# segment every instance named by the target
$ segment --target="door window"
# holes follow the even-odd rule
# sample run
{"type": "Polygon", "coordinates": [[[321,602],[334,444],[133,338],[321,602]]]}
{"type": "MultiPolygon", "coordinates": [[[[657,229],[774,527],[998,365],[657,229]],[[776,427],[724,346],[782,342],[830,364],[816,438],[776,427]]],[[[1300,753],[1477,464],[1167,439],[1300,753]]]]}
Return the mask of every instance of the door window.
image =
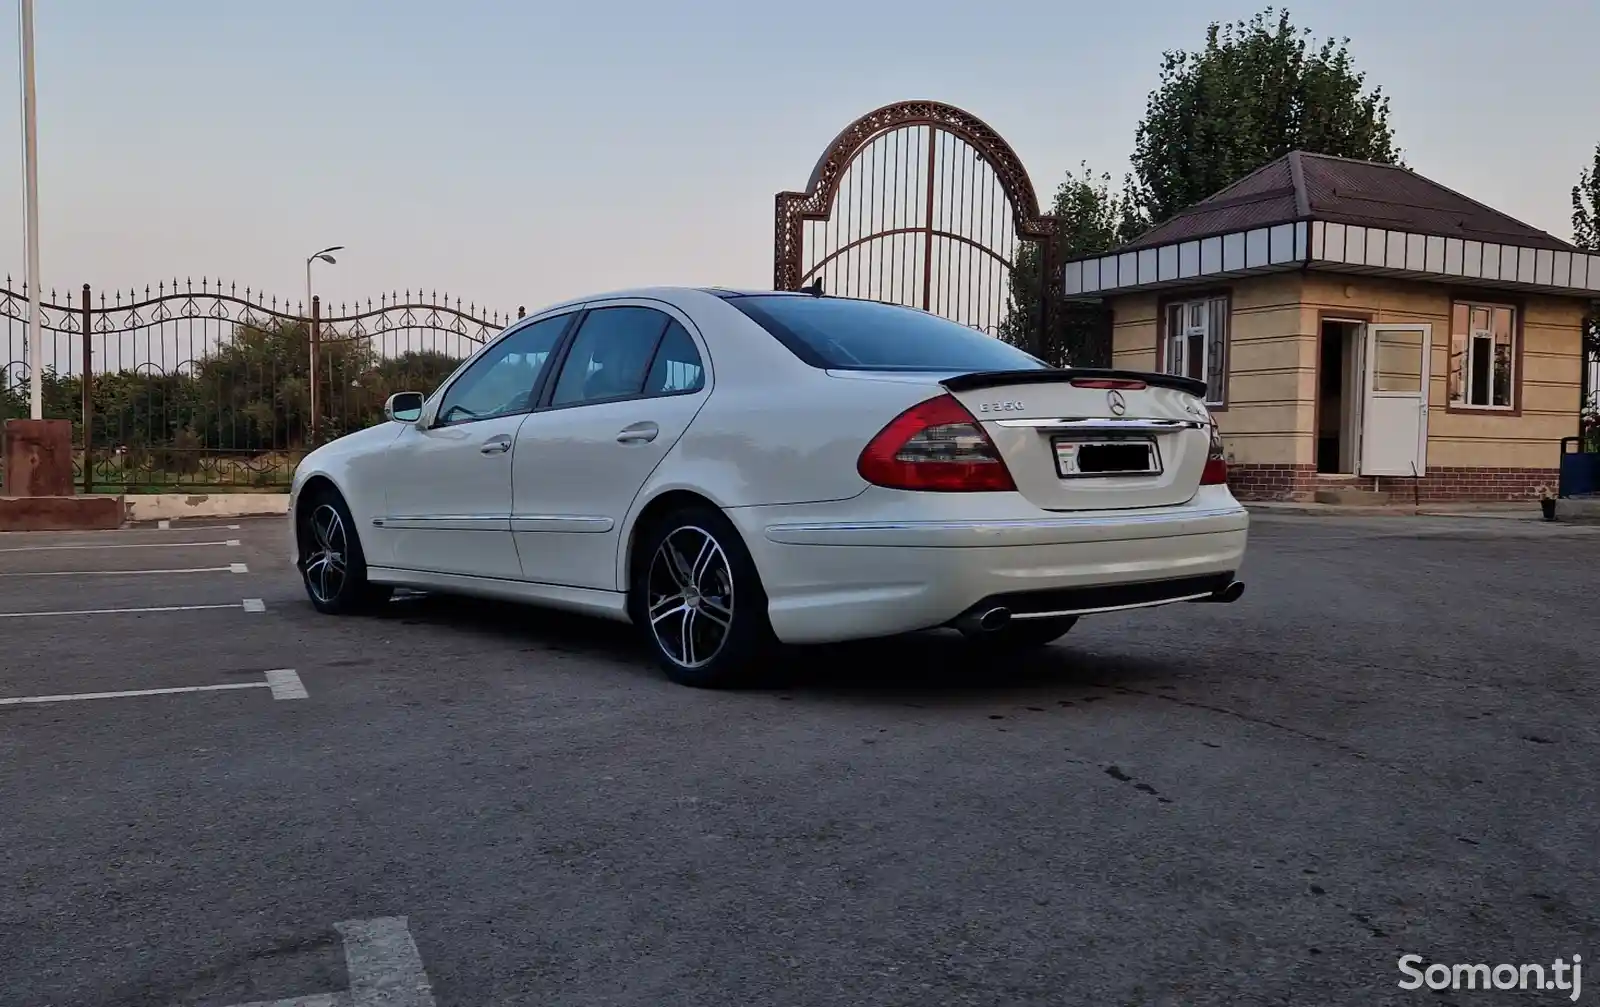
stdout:
{"type": "Polygon", "coordinates": [[[1379,328],[1374,331],[1375,353],[1372,388],[1373,392],[1418,393],[1422,392],[1422,368],[1425,349],[1424,333],[1413,329],[1389,329],[1379,328]]]}
{"type": "Polygon", "coordinates": [[[541,320],[514,331],[492,346],[451,385],[441,402],[437,425],[448,425],[528,412],[532,409],[541,377],[547,365],[549,357],[572,318],[569,314],[541,320]]]}
{"type": "Polygon", "coordinates": [[[564,406],[635,397],[641,394],[658,344],[672,320],[668,315],[654,309],[632,306],[595,309],[585,318],[564,361],[551,401],[552,406],[564,406]]]}

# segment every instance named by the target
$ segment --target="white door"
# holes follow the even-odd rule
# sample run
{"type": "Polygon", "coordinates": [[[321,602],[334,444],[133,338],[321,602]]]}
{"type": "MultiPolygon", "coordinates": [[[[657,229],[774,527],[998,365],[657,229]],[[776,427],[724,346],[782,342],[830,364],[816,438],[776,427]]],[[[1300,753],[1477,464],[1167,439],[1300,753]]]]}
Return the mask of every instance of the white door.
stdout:
{"type": "Polygon", "coordinates": [[[1361,476],[1418,476],[1425,475],[1431,326],[1424,324],[1373,324],[1368,327],[1365,361],[1365,390],[1361,428],[1361,476]]]}
{"type": "Polygon", "coordinates": [[[527,417],[518,433],[513,464],[511,523],[524,578],[544,583],[611,591],[619,589],[617,569],[623,522],[641,488],[681,436],[708,396],[710,383],[700,347],[685,322],[653,305],[617,302],[588,311],[572,341],[544,405],[527,417]]]}
{"type": "Polygon", "coordinates": [[[421,420],[400,433],[385,456],[386,512],[381,519],[382,534],[388,539],[392,564],[398,568],[520,580],[521,570],[511,535],[512,477],[516,433],[538,397],[550,356],[574,316],[570,314],[536,320],[510,331],[478,355],[425,410],[421,420]]]}

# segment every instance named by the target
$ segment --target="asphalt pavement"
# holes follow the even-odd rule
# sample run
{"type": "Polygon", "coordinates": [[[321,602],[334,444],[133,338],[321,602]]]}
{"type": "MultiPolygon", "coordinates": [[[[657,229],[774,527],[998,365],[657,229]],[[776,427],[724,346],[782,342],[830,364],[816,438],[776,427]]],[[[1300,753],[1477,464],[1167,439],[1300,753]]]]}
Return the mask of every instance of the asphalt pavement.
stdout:
{"type": "Polygon", "coordinates": [[[1414,952],[1429,962],[1600,962],[1596,841],[1600,531],[1498,519],[1256,517],[1240,602],[1094,617],[1039,657],[978,663],[943,634],[795,653],[781,688],[718,694],[670,685],[620,627],[522,608],[443,598],[401,599],[380,617],[336,619],[313,612],[285,558],[282,519],[0,539],[0,1005],[400,1007],[599,1005],[1427,1004],[1568,1001],[1568,994],[1403,991],[1397,958],[1414,952]]]}

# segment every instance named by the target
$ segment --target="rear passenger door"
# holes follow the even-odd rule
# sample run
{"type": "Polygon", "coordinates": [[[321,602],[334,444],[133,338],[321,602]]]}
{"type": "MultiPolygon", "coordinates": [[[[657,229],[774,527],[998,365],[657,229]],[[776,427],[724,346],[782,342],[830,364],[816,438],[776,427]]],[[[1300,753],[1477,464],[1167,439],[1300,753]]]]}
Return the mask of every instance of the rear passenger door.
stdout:
{"type": "Polygon", "coordinates": [[[689,319],[661,302],[618,301],[592,304],[572,336],[544,401],[519,427],[513,456],[511,525],[525,579],[537,582],[611,591],[618,590],[617,559],[622,523],[643,484],[678,440],[709,394],[710,382],[703,346],[689,319]]]}

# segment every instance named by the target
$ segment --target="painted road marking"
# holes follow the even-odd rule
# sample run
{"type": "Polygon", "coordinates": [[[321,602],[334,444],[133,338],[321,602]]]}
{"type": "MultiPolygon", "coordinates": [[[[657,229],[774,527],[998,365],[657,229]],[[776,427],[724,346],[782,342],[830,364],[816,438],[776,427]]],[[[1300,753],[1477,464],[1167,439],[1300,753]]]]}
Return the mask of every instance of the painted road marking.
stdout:
{"type": "MultiPolygon", "coordinates": [[[[239,530],[241,526],[237,524],[230,524],[226,525],[184,525],[175,530],[187,531],[204,530],[239,530]]],[[[173,530],[172,520],[168,519],[162,519],[157,522],[156,530],[173,530]]]]}
{"type": "Polygon", "coordinates": [[[78,551],[116,549],[136,549],[220,547],[238,547],[242,544],[240,539],[177,542],[119,543],[115,544],[99,543],[61,545],[44,545],[0,548],[0,553],[10,553],[52,551],[78,551]]]}
{"type": "Polygon", "coordinates": [[[334,924],[343,941],[350,987],[348,991],[242,1004],[237,1007],[435,1007],[435,1000],[417,948],[409,930],[406,916],[342,922],[334,924]]]}
{"type": "Polygon", "coordinates": [[[0,613],[0,619],[15,618],[77,616],[121,614],[133,614],[190,611],[219,610],[242,610],[246,612],[265,612],[264,602],[260,599],[244,599],[241,603],[117,608],[86,610],[63,610],[57,611],[0,613]]]}
{"type": "Polygon", "coordinates": [[[0,578],[57,577],[94,577],[160,575],[177,575],[217,573],[248,574],[248,565],[241,563],[234,563],[227,566],[192,568],[171,568],[136,570],[47,571],[4,573],[0,573],[0,578]]]}
{"type": "Polygon", "coordinates": [[[284,700],[308,699],[308,692],[294,669],[277,669],[264,672],[267,684],[271,690],[274,700],[284,700]]]}
{"type": "Polygon", "coordinates": [[[276,669],[264,672],[262,681],[243,682],[207,685],[45,696],[0,698],[0,705],[29,705],[200,692],[223,691],[266,688],[271,690],[274,700],[308,699],[308,694],[296,671],[292,669],[276,669]]]}

